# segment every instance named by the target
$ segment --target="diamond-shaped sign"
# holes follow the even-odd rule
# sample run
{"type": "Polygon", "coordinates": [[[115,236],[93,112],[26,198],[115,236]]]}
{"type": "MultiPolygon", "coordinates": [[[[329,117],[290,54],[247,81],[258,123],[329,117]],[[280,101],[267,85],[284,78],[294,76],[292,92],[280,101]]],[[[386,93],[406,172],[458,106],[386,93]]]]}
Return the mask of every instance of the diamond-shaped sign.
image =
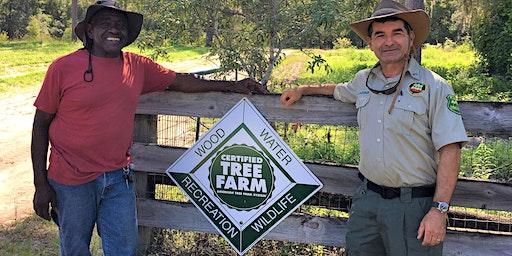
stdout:
{"type": "Polygon", "coordinates": [[[243,254],[280,222],[321,188],[322,184],[283,141],[250,101],[245,98],[238,103],[212,128],[174,163],[168,168],[166,172],[239,254],[243,254]]]}

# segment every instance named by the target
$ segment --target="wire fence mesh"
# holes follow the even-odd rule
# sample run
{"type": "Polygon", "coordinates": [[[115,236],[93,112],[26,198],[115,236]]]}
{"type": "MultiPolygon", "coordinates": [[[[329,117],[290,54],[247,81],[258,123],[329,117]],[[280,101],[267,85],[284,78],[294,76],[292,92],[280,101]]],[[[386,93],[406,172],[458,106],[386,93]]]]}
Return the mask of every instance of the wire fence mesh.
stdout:
{"type": "MultiPolygon", "coordinates": [[[[279,134],[299,157],[305,161],[324,162],[343,164],[357,164],[359,160],[358,128],[337,126],[277,122],[272,124],[279,134]]],[[[485,179],[496,179],[507,182],[512,181],[512,139],[490,138],[481,136],[471,138],[469,142],[462,150],[461,176],[485,179]]],[[[457,207],[452,207],[449,214],[449,228],[453,230],[512,235],[512,212],[498,211],[457,207]]],[[[217,118],[203,118],[179,116],[158,116],[158,127],[157,144],[176,147],[190,147],[202,135],[217,122],[217,118]]],[[[305,205],[299,208],[297,212],[334,217],[348,217],[348,209],[350,205],[350,200],[349,196],[319,192],[308,200],[305,205]]],[[[154,191],[148,191],[150,197],[160,200],[181,201],[187,201],[186,197],[173,185],[169,178],[164,175],[151,175],[154,191]]]]}

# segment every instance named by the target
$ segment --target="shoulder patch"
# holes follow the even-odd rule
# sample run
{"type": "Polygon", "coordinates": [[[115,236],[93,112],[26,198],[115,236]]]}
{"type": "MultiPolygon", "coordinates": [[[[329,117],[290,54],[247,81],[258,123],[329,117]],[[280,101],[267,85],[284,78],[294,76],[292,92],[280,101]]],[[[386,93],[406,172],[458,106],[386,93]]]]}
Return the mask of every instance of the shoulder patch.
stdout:
{"type": "Polygon", "coordinates": [[[409,85],[408,91],[410,95],[414,96],[418,96],[422,94],[422,93],[426,91],[426,85],[422,83],[413,83],[409,85]]]}
{"type": "Polygon", "coordinates": [[[449,110],[458,115],[460,115],[460,111],[458,103],[456,99],[455,95],[449,95],[445,98],[447,98],[447,106],[449,110]]]}

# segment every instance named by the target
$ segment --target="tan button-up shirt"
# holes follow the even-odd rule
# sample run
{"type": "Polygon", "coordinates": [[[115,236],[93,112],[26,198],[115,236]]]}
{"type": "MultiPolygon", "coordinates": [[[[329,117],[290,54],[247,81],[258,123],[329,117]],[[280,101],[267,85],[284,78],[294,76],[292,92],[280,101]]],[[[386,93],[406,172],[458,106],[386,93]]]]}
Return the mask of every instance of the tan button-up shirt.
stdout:
{"type": "Polygon", "coordinates": [[[402,82],[402,88],[390,115],[388,111],[394,95],[375,94],[368,89],[383,90],[394,86],[398,81],[399,77],[386,79],[379,68],[367,69],[358,72],[352,81],[337,85],[334,94],[334,98],[344,102],[355,103],[358,111],[357,120],[359,125],[360,157],[359,170],[366,178],[380,185],[392,187],[408,187],[434,184],[436,180],[436,172],[439,159],[438,149],[448,144],[467,141],[465,129],[460,115],[457,110],[456,102],[450,100],[454,95],[454,91],[443,78],[421,66],[412,58],[402,82]]]}

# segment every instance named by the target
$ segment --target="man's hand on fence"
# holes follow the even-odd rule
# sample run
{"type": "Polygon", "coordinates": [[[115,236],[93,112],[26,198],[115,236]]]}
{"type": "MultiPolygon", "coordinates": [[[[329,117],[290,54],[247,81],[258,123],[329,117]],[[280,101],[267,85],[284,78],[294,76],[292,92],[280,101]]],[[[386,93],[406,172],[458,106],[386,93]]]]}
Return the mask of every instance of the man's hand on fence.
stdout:
{"type": "Polygon", "coordinates": [[[34,195],[33,204],[34,209],[36,214],[42,218],[47,220],[51,220],[50,211],[50,207],[56,207],[56,196],[55,192],[51,186],[47,183],[45,184],[41,184],[36,186],[34,195]]]}
{"type": "Polygon", "coordinates": [[[281,105],[286,106],[290,106],[296,102],[297,101],[301,99],[303,95],[301,90],[299,89],[300,87],[299,88],[286,90],[283,92],[280,98],[280,101],[281,105]]]}
{"type": "Polygon", "coordinates": [[[446,213],[442,213],[436,209],[432,208],[425,216],[421,222],[418,230],[418,234],[417,239],[422,240],[422,246],[433,246],[437,245],[443,241],[445,237],[446,233],[446,221],[447,215],[446,213]]]}

